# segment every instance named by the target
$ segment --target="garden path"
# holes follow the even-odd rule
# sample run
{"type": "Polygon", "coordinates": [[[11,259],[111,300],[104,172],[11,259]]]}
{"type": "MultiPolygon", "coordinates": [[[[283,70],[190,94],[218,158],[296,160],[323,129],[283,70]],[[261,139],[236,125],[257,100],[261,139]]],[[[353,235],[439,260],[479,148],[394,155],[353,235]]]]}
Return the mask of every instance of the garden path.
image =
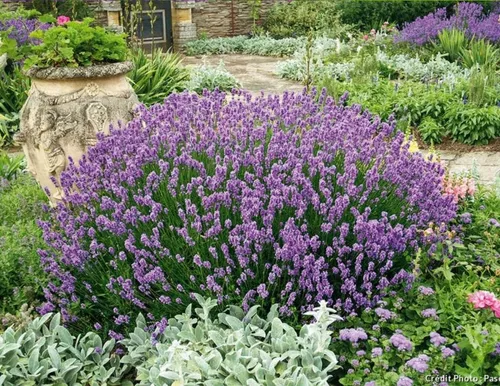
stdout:
{"type": "Polygon", "coordinates": [[[200,65],[204,63],[214,66],[218,65],[221,60],[223,61],[227,71],[236,77],[244,89],[249,91],[256,96],[262,91],[266,93],[281,94],[285,91],[302,91],[304,87],[297,82],[282,79],[274,74],[276,65],[279,62],[284,60],[281,58],[234,54],[235,55],[221,55],[190,57],[183,57],[183,63],[188,66],[200,65]]]}
{"type": "MultiPolygon", "coordinates": [[[[459,153],[441,150],[437,152],[442,160],[447,166],[451,173],[459,173],[472,170],[476,172],[481,183],[490,185],[497,182],[500,183],[500,152],[486,151],[459,153]]],[[[423,154],[427,153],[424,149],[423,154]]]]}

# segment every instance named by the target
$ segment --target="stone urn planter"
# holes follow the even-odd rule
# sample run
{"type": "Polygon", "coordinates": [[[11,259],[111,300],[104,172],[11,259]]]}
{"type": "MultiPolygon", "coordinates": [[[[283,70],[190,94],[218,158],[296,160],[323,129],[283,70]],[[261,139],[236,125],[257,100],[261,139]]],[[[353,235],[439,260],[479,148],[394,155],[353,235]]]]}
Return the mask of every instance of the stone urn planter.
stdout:
{"type": "Polygon", "coordinates": [[[109,133],[109,124],[125,123],[132,119],[134,108],[138,103],[138,99],[125,76],[132,68],[132,62],[120,62],[120,63],[71,68],[32,68],[25,73],[31,78],[32,83],[28,98],[20,113],[20,131],[14,139],[22,145],[27,161],[28,170],[34,175],[39,184],[48,192],[53,205],[62,199],[62,190],[57,186],[61,174],[68,165],[68,157],[78,162],[89,146],[95,145],[97,133],[109,133]]]}

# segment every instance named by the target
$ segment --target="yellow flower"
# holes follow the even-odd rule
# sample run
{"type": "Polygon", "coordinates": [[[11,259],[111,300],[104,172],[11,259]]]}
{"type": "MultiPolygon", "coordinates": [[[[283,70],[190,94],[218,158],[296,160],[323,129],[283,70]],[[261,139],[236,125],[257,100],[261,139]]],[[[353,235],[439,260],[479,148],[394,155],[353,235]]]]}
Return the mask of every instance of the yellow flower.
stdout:
{"type": "Polygon", "coordinates": [[[410,143],[409,152],[414,153],[419,151],[418,143],[414,140],[410,141],[410,143]]]}

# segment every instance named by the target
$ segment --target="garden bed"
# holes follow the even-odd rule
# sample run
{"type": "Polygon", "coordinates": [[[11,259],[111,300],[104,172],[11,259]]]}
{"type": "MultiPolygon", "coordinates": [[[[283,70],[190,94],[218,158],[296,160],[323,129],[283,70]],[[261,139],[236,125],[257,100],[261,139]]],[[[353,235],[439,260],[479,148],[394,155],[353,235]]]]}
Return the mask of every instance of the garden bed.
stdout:
{"type": "MultiPolygon", "coordinates": [[[[0,49],[5,50],[0,88],[0,129],[6,144],[18,129],[19,112],[30,85],[20,66],[33,64],[44,68],[69,66],[85,72],[91,66],[130,58],[135,67],[127,76],[141,103],[128,123],[100,131],[104,111],[95,100],[85,112],[96,129],[78,137],[90,146],[78,163],[66,157],[62,146],[73,143],[66,130],[70,115],[55,113],[60,97],[48,97],[46,107],[36,103],[36,92],[30,93],[30,103],[44,111],[29,142],[48,157],[37,164],[49,166],[51,185],[40,186],[26,171],[26,162],[13,145],[0,155],[0,385],[22,384],[111,385],[310,386],[459,386],[448,376],[475,377],[474,384],[487,386],[500,369],[500,185],[483,186],[474,170],[454,174],[437,156],[427,157],[432,147],[446,154],[444,161],[484,158],[491,173],[499,166],[495,155],[500,151],[498,70],[500,29],[497,11],[470,3],[452,4],[408,25],[402,24],[427,13],[430,4],[389,2],[382,9],[395,20],[374,20],[382,11],[367,3],[294,0],[276,5],[259,27],[259,2],[252,2],[253,36],[191,42],[188,48],[197,55],[224,53],[225,66],[216,55],[201,60],[186,58],[158,51],[149,54],[127,43],[125,37],[95,26],[91,20],[76,22],[56,13],[62,3],[53,3],[52,16],[22,11],[0,14],[0,49]],[[16,23],[42,27],[34,35],[14,33],[3,21],[9,14],[16,23]],[[369,32],[344,23],[359,12],[359,25],[377,27],[369,32]],[[243,54],[289,55],[288,60],[243,54]],[[45,194],[56,187],[58,202],[45,194]],[[276,81],[275,63],[282,60],[276,71],[286,80],[276,81]]],[[[29,113],[22,113],[24,134],[29,113]]],[[[96,87],[89,87],[86,92],[95,96],[96,87]]]]}

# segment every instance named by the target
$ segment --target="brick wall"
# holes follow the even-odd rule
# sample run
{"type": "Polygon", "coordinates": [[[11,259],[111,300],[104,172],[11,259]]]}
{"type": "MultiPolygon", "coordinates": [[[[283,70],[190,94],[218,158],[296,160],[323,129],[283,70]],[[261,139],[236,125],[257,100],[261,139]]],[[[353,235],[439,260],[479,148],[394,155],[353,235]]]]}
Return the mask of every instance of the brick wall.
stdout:
{"type": "MultiPolygon", "coordinates": [[[[200,3],[192,12],[193,23],[197,25],[197,34],[205,33],[210,37],[235,36],[247,34],[251,32],[253,23],[251,16],[251,7],[247,0],[209,0],[205,3],[200,3]]],[[[278,0],[262,0],[262,4],[260,12],[261,16],[257,23],[264,18],[266,13],[278,0]]]]}

